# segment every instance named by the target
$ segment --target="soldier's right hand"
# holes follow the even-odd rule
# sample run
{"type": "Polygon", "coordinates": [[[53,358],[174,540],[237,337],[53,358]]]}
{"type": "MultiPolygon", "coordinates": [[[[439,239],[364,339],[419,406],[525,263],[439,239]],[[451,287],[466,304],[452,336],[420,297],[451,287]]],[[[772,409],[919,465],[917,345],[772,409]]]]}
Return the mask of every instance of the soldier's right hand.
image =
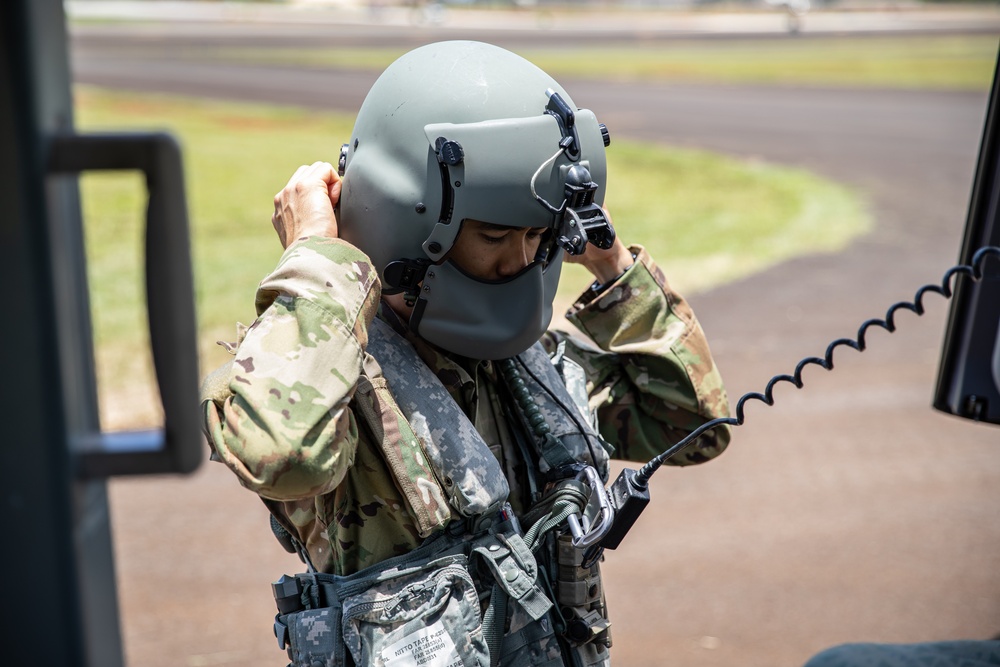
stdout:
{"type": "Polygon", "coordinates": [[[274,198],[274,213],[272,217],[272,224],[284,249],[298,240],[310,236],[322,236],[334,238],[338,236],[338,228],[334,208],[340,197],[342,182],[334,167],[328,162],[317,162],[311,165],[304,165],[298,168],[287,184],[274,198]]]}

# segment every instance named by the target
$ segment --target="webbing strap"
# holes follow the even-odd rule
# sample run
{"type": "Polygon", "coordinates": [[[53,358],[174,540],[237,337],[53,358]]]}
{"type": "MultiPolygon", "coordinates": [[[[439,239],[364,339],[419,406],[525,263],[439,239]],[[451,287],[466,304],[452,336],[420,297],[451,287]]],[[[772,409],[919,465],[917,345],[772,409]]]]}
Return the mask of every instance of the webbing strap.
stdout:
{"type": "Polygon", "coordinates": [[[499,662],[509,596],[499,584],[494,584],[491,591],[490,601],[482,620],[482,631],[489,650],[491,667],[496,667],[499,662]]]}
{"type": "Polygon", "coordinates": [[[550,433],[546,433],[540,447],[540,455],[553,470],[575,463],[576,461],[562,440],[550,433]]]}
{"type": "Polygon", "coordinates": [[[588,499],[586,494],[574,480],[566,480],[559,484],[530,511],[525,521],[531,521],[530,527],[524,535],[524,541],[532,551],[537,547],[546,533],[562,524],[571,514],[582,514],[587,505],[588,499]]]}

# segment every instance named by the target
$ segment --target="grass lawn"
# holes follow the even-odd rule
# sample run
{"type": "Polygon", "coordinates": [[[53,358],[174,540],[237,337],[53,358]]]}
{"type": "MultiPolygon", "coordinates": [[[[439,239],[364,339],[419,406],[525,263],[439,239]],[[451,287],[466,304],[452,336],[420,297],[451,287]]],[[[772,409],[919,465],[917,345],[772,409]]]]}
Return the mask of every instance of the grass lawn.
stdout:
{"type": "MultiPolygon", "coordinates": [[[[270,223],[273,196],[300,164],[323,160],[335,162],[342,142],[348,141],[354,118],[277,107],[109,92],[91,88],[76,89],[77,126],[83,131],[131,129],[167,129],[180,139],[184,153],[192,237],[201,362],[204,374],[227,357],[214,341],[234,338],[235,321],[252,322],[254,290],[282,253],[270,223]]],[[[796,254],[836,251],[867,228],[869,221],[864,204],[848,189],[803,171],[756,162],[745,162],[705,152],[615,141],[609,150],[609,203],[618,232],[626,242],[646,244],[678,288],[689,293],[759,270],[796,254]]],[[[147,359],[140,251],[145,191],[139,174],[86,174],[81,180],[102,419],[108,428],[146,425],[151,415],[115,411],[115,406],[134,406],[144,394],[151,394],[151,365],[147,359]]],[[[566,306],[591,280],[582,267],[566,266],[557,305],[566,306]]]]}
{"type": "Polygon", "coordinates": [[[604,80],[647,80],[701,82],[930,89],[985,90],[990,85],[997,56],[998,37],[986,35],[878,38],[790,39],[778,40],[714,40],[710,42],[684,42],[641,44],[627,48],[588,48],[588,55],[541,51],[521,54],[545,70],[604,80]]]}
{"type": "MultiPolygon", "coordinates": [[[[951,90],[986,90],[991,82],[998,49],[998,35],[919,35],[899,37],[849,37],[721,40],[659,39],[612,46],[590,45],[580,49],[558,48],[517,48],[517,52],[558,78],[588,78],[600,80],[628,80],[934,89],[951,90]]],[[[210,49],[188,46],[184,54],[194,59],[208,58],[312,67],[342,67],[380,71],[403,53],[405,49],[365,48],[234,48],[210,49]]]]}

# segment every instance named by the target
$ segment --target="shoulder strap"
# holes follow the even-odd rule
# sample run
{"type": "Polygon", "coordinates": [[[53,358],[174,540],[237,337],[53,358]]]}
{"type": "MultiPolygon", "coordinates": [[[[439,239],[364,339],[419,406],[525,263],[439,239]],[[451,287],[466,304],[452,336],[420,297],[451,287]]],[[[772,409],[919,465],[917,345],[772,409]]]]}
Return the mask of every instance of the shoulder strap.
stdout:
{"type": "Polygon", "coordinates": [[[416,437],[415,444],[426,457],[429,467],[443,486],[451,507],[464,517],[472,517],[496,511],[508,498],[509,487],[499,463],[472,423],[453,399],[439,379],[421,359],[412,345],[381,320],[375,319],[369,329],[368,351],[374,358],[388,383],[385,399],[393,401],[416,437]]]}
{"type": "Polygon", "coordinates": [[[355,414],[366,422],[374,440],[373,445],[378,448],[392,476],[420,536],[427,537],[447,525],[453,517],[444,488],[439,482],[435,472],[429,465],[417,436],[391,394],[384,377],[368,375],[373,364],[370,359],[366,364],[366,373],[359,377],[354,400],[355,414]]]}

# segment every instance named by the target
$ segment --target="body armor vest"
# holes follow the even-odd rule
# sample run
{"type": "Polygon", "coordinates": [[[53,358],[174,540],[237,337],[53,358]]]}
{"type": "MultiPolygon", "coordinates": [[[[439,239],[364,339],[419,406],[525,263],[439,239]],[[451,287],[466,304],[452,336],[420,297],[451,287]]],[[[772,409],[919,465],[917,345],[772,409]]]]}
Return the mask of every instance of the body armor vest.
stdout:
{"type": "MultiPolygon", "coordinates": [[[[367,352],[354,403],[369,426],[425,542],[419,549],[345,577],[315,573],[284,577],[273,585],[279,611],[274,628],[281,647],[287,647],[294,666],[403,665],[523,666],[606,665],[610,638],[597,562],[588,562],[563,529],[567,513],[586,512],[587,496],[573,482],[525,514],[531,523],[525,534],[506,502],[510,489],[496,457],[442,383],[404,338],[377,318],[370,327],[367,352]]],[[[539,343],[514,359],[536,417],[547,425],[546,435],[532,438],[542,477],[551,478],[556,470],[583,464],[595,468],[602,483],[608,479],[608,448],[594,429],[583,389],[571,394],[562,376],[575,373],[569,384],[582,388],[583,370],[558,354],[558,369],[539,343]]]]}

